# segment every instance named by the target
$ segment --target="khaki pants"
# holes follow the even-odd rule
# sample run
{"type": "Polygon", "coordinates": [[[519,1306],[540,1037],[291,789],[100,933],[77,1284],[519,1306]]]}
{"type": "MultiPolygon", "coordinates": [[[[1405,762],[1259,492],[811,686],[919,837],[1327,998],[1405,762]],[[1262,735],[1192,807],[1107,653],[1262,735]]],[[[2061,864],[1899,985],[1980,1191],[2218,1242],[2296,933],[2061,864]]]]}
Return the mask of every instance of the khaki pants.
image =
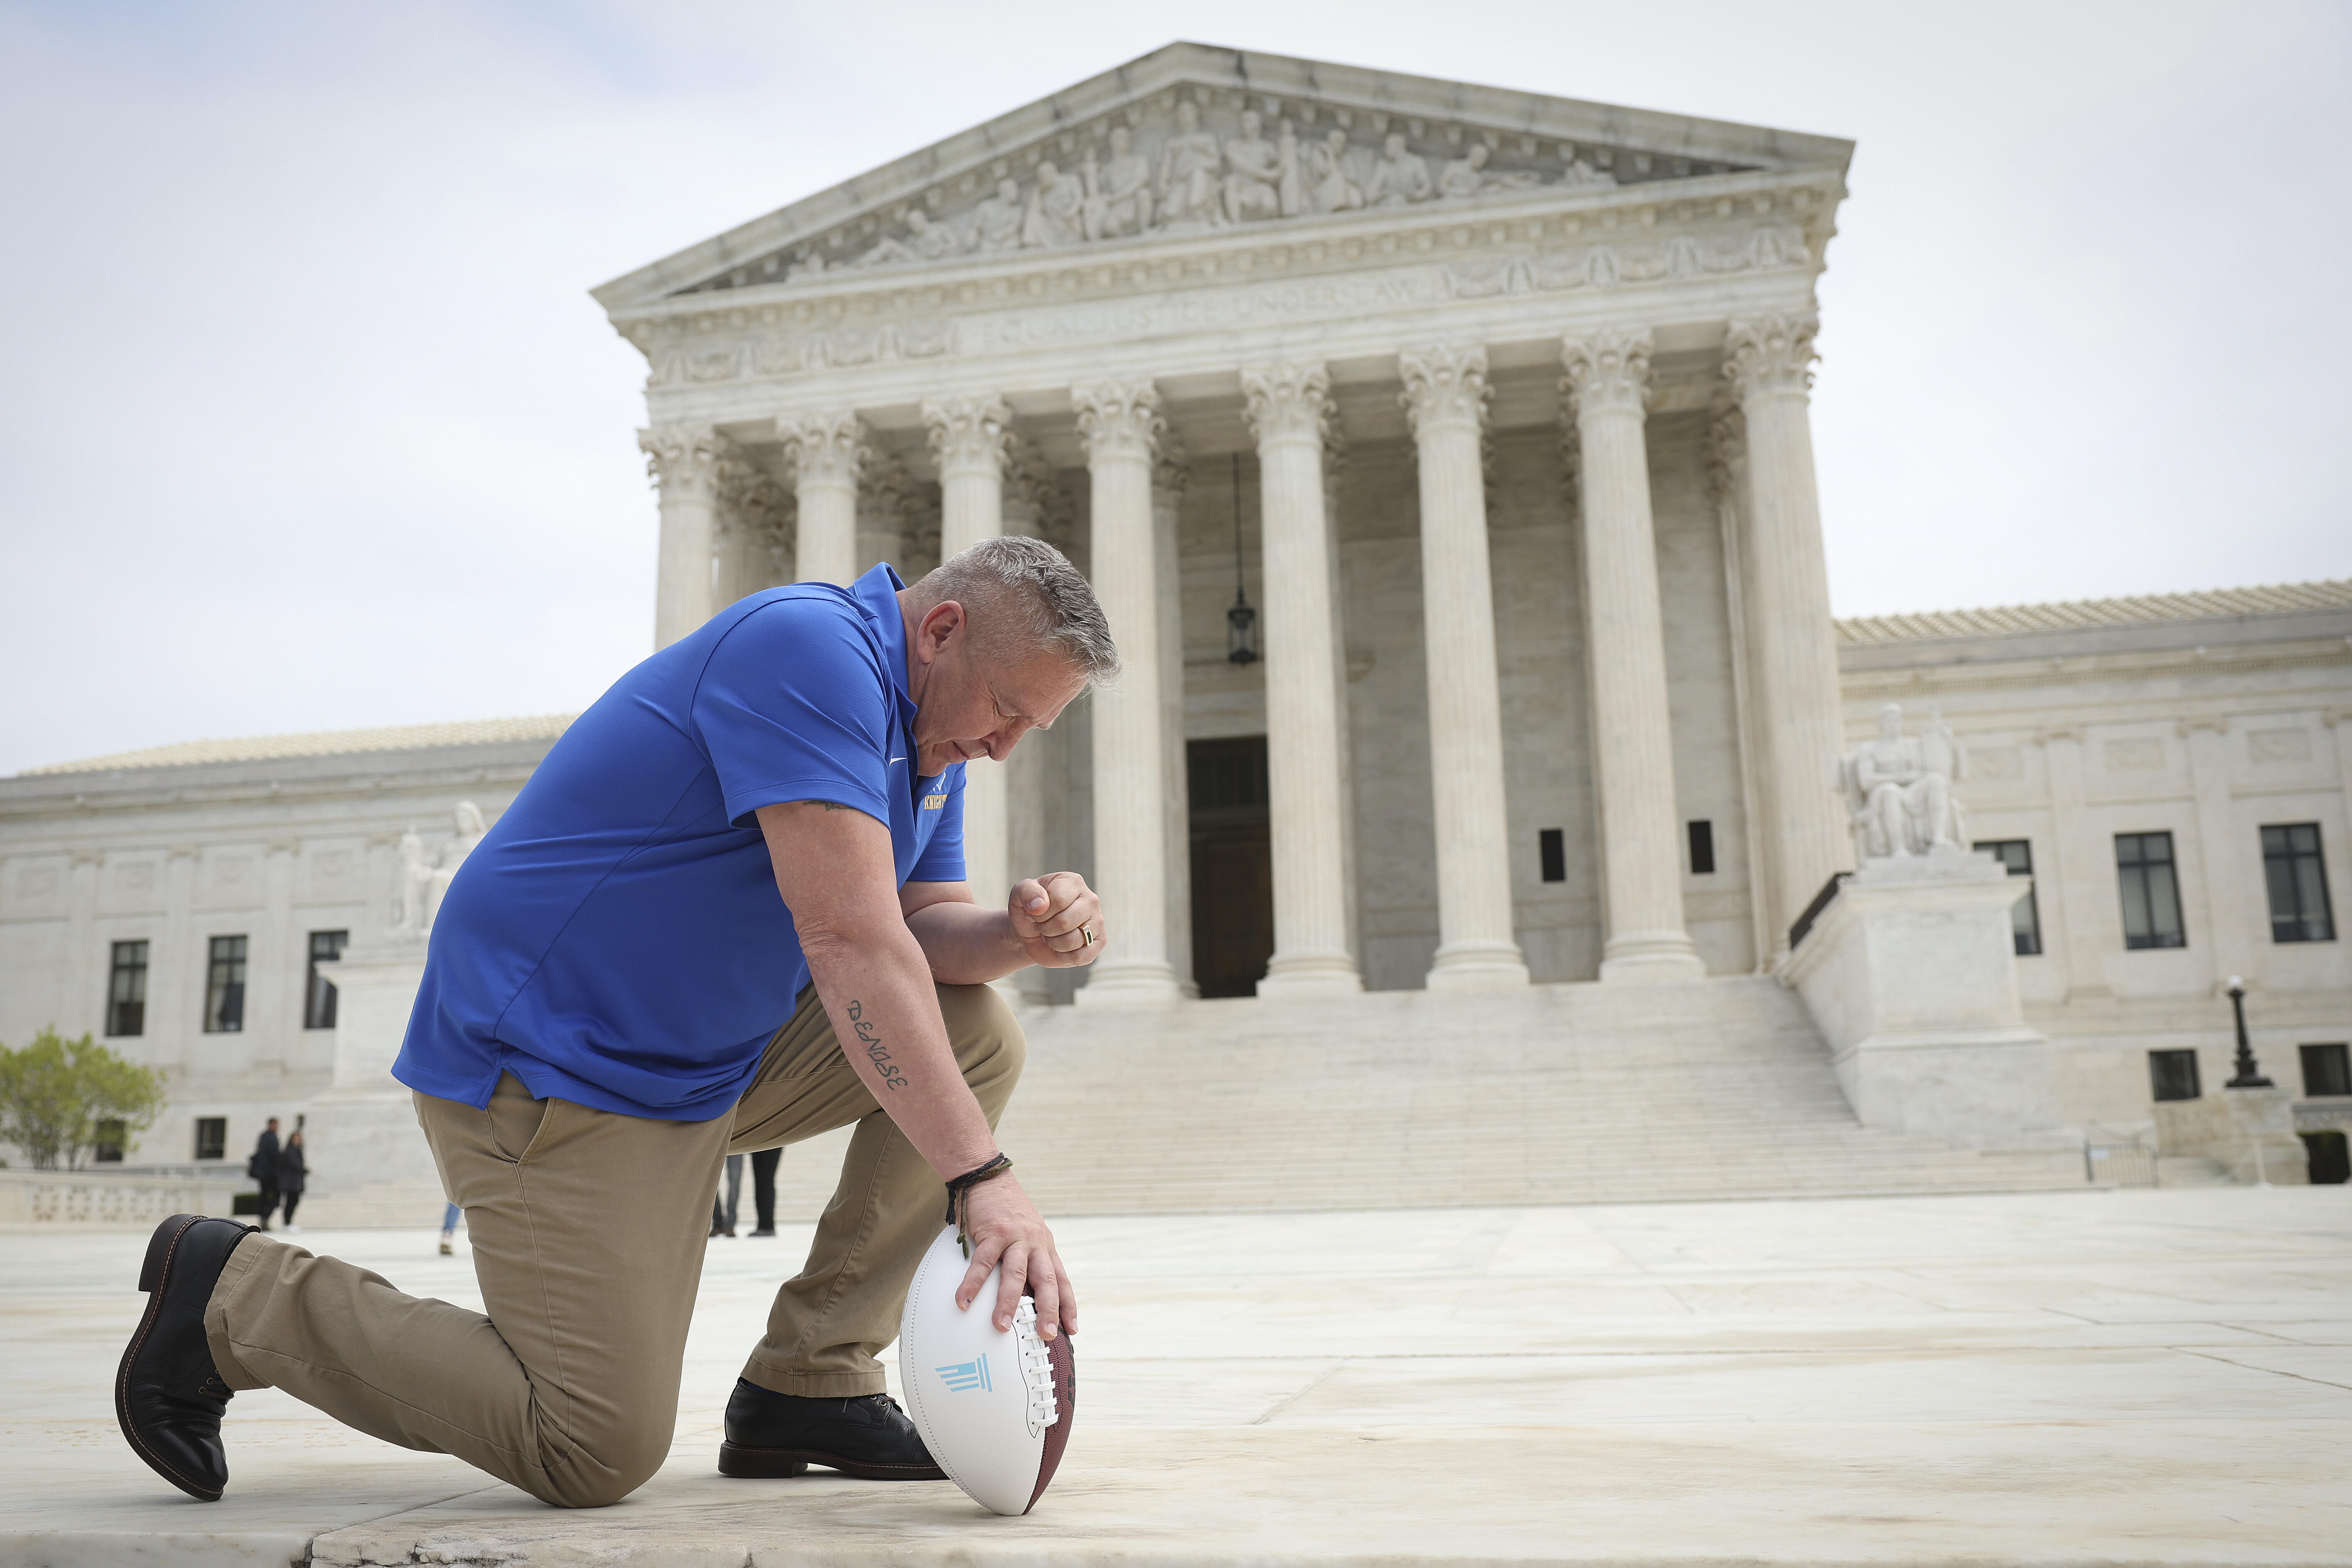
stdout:
{"type": "MultiPolygon", "coordinates": [[[[212,1295],[205,1316],[215,1363],[232,1388],[278,1387],[358,1429],[409,1448],[450,1453],[559,1507],[614,1503],[651,1476],[666,1458],[675,1428],[683,1353],[707,1241],[710,1205],[725,1154],[777,1147],[855,1122],[852,1144],[802,1273],[782,1285],[743,1376],[776,1393],[835,1397],[884,1392],[877,1352],[895,1339],[905,1292],[945,1210],[943,1184],[852,1072],[812,987],[791,1021],[770,1040],[757,1075],[730,1115],[702,1122],[658,1121],[530,1098],[512,1075],[504,1076],[486,1110],[418,1094],[417,1112],[449,1195],[466,1210],[487,1315],[403,1294],[376,1274],[255,1235],[238,1244],[212,1295]]],[[[1007,1006],[989,986],[939,986],[939,999],[957,1062],[992,1126],[1009,1099],[1024,1060],[1024,1039],[1007,1006]]]]}

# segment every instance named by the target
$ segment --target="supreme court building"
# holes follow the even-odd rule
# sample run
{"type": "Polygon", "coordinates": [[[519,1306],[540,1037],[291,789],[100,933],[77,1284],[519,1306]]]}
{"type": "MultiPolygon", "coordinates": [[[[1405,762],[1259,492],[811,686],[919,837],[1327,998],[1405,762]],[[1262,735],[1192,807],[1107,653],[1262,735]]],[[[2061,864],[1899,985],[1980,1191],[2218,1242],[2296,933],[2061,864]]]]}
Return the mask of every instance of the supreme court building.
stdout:
{"type": "Polygon", "coordinates": [[[1807,410],[1817,276],[1835,224],[1848,142],[1180,44],[747,225],[596,290],[617,329],[644,351],[662,536],[656,641],[676,639],[741,594],[795,578],[842,581],[884,559],[912,579],[941,556],[1008,529],[1055,541],[1093,578],[1129,666],[1127,679],[1003,769],[975,768],[966,811],[976,893],[992,901],[1016,874],[1087,861],[1117,919],[1114,945],[1086,979],[1086,999],[1171,999],[1196,976],[1210,993],[1328,994],[1753,971],[1846,856],[1847,833],[1822,768],[1843,743],[1807,410]],[[1265,845],[1207,830],[1192,852],[1189,756],[1218,800],[1263,799],[1265,845]],[[1248,647],[1230,647],[1237,595],[1256,615],[1248,647]],[[1717,869],[1692,878],[1692,823],[1717,869]]]}
{"type": "MultiPolygon", "coordinates": [[[[1265,1051],[1343,1050],[1318,1093],[1362,1096],[1360,1138],[1393,1105],[1444,1104],[1481,1029],[1554,1076],[1514,1079],[1453,1117],[1470,1148],[1521,1147],[1522,1186],[1438,1187],[1485,1203],[1704,1192],[1905,1190],[2083,1180],[2084,1128],[2133,1131],[2232,1069],[2229,977],[2242,976],[2263,1062],[2305,1129],[2352,1121],[2352,982],[2329,903],[2352,832],[2352,584],[1832,622],[1808,416],[1817,301],[1852,145],[1840,140],[1180,43],[757,219],[594,290],[648,368],[644,446],[659,500],[655,647],[762,587],[894,565],[906,578],[1002,531],[1053,541],[1095,584],[1129,671],[967,785],[971,883],[990,903],[1019,875],[1077,868],[1112,910],[1110,948],[1092,969],[1022,975],[1033,1043],[1099,1151],[1036,1110],[1024,1144],[1111,1173],[1155,1053],[1184,1052],[1186,1095],[1255,1086],[1265,1051]],[[1868,744],[1890,702],[1941,739],[1961,853],[1864,868],[1837,759],[1868,744]],[[1544,1162],[1649,1121],[1707,1147],[1716,1186],[1663,1182],[1654,1151],[1580,1174],[1544,1162]],[[1918,1139],[2063,1160],[1966,1170],[1918,1139]],[[1856,1119],[1907,1143],[1867,1173],[1849,1138],[1856,1119]],[[1867,1064],[1904,1062],[1885,1100],[1867,1064]]],[[[188,1115],[226,1126],[234,1160],[268,1109],[373,1093],[422,947],[400,893],[465,849],[467,801],[495,819],[564,720],[163,747],[0,782],[0,1040],[95,1027],[172,1071],[179,1107],[136,1157],[184,1161],[188,1115]],[[238,1027],[217,1030],[223,932],[236,934],[238,1027]],[[365,1030],[333,1016],[335,985],[376,998],[365,1030]],[[115,1030],[131,948],[144,1024],[115,1030]]],[[[1267,1104],[1267,1137],[1306,1136],[1284,1102],[1267,1104]]]]}

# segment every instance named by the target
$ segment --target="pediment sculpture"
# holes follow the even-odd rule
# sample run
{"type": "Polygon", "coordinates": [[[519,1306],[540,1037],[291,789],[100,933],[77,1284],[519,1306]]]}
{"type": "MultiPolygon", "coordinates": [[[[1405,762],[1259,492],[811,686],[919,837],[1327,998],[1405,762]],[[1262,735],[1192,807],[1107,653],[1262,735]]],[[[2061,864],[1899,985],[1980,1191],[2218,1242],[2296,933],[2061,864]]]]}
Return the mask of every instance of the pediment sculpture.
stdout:
{"type": "Polygon", "coordinates": [[[1916,737],[1905,735],[1902,707],[1890,702],[1880,709],[1879,735],[1836,760],[1838,787],[1843,795],[1858,856],[1862,860],[1957,852],[1968,846],[1965,815],[1955,794],[1955,784],[1966,775],[1967,753],[1961,742],[1933,707],[1926,729],[1916,737]]]}
{"type": "Polygon", "coordinates": [[[890,218],[879,238],[839,260],[823,253],[842,244],[837,236],[793,247],[787,280],[835,272],[934,264],[962,258],[1067,247],[1143,237],[1205,234],[1265,222],[1372,208],[1470,202],[1546,188],[1605,189],[1619,182],[1592,160],[1609,160],[1613,151],[1540,139],[1453,127],[1443,134],[1417,137],[1391,117],[1301,104],[1297,117],[1242,108],[1222,135],[1193,97],[1184,96],[1168,109],[1133,110],[1118,121],[1057,137],[1024,181],[1001,160],[983,176],[930,189],[890,218]]]}

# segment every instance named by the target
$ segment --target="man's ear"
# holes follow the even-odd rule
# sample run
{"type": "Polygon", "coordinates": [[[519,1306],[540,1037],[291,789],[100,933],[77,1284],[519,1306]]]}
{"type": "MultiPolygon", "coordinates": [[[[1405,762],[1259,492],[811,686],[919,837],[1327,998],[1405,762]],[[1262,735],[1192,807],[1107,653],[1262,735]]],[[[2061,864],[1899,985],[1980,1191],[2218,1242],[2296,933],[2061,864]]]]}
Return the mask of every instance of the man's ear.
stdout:
{"type": "Polygon", "coordinates": [[[925,613],[918,626],[917,649],[919,657],[927,664],[935,659],[949,639],[966,624],[964,613],[960,602],[950,600],[939,603],[925,613]]]}

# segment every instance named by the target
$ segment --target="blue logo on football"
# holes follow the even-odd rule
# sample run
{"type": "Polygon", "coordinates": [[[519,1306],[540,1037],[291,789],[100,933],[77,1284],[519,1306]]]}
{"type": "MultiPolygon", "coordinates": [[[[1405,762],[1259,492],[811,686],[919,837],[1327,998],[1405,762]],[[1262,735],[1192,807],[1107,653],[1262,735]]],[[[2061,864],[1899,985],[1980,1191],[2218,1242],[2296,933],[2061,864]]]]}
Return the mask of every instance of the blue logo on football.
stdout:
{"type": "Polygon", "coordinates": [[[940,1366],[935,1369],[950,1392],[992,1391],[992,1387],[986,1357],[984,1353],[973,1361],[940,1366]]]}

